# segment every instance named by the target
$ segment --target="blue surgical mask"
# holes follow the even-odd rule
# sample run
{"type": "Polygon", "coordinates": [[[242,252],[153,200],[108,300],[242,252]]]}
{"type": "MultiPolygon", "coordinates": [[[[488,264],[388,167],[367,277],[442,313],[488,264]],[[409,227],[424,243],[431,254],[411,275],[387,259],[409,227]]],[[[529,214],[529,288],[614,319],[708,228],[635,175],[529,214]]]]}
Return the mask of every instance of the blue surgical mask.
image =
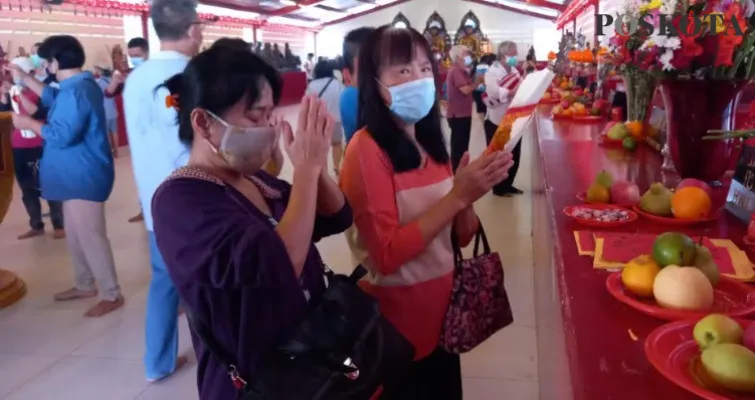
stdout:
{"type": "Polygon", "coordinates": [[[516,66],[518,61],[516,56],[508,56],[506,60],[507,65],[512,66],[516,66]]]}
{"type": "Polygon", "coordinates": [[[135,68],[139,66],[144,63],[144,58],[140,57],[131,57],[129,58],[131,63],[134,67],[135,68]]]}
{"type": "Polygon", "coordinates": [[[465,56],[464,61],[465,66],[469,66],[472,65],[473,61],[473,60],[471,56],[465,56]]]}
{"type": "Polygon", "coordinates": [[[42,65],[42,60],[40,56],[36,54],[32,54],[30,58],[35,69],[38,68],[40,68],[42,65]]]}
{"type": "Polygon", "coordinates": [[[388,87],[391,97],[391,101],[390,110],[405,123],[412,124],[416,123],[428,115],[435,103],[436,99],[436,88],[434,79],[429,77],[388,87]]]}

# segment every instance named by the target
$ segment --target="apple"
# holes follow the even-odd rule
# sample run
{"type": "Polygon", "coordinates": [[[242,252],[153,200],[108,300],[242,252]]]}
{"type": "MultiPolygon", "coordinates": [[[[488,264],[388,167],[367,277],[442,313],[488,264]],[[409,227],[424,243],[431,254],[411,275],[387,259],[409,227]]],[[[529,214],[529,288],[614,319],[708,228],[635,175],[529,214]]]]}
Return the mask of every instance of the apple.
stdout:
{"type": "Polygon", "coordinates": [[[697,343],[703,350],[715,344],[728,343],[741,344],[743,339],[744,331],[740,324],[731,318],[721,314],[711,314],[698,321],[693,330],[693,335],[697,343]]]}

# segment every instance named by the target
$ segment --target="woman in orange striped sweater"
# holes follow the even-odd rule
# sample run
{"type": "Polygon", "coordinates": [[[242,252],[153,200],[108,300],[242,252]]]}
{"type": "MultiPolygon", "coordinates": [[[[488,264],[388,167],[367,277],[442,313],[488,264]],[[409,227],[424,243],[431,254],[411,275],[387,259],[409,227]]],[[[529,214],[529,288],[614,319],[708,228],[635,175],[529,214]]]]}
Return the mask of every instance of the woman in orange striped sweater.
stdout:
{"type": "Polygon", "coordinates": [[[348,144],[340,178],[341,187],[353,208],[355,224],[347,236],[355,258],[371,272],[369,280],[362,287],[379,300],[382,312],[416,348],[415,363],[400,385],[384,387],[380,399],[462,399],[459,356],[438,349],[439,334],[451,294],[454,263],[451,241],[452,229],[465,246],[474,235],[479,223],[471,205],[505,177],[512,163],[510,154],[497,152],[470,162],[466,153],[454,178],[442,130],[435,85],[438,75],[437,64],[432,61],[430,46],[417,30],[384,26],[373,32],[360,50],[358,66],[361,128],[348,144]]]}

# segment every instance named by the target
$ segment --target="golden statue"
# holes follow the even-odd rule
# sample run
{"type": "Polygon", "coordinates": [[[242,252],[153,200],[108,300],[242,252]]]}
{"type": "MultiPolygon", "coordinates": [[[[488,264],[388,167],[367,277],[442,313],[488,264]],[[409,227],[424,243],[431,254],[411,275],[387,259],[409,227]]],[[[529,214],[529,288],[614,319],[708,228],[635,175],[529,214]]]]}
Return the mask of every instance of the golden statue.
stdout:
{"type": "MultiPolygon", "coordinates": [[[[9,208],[13,198],[14,175],[12,158],[11,139],[11,134],[13,129],[12,120],[12,113],[8,112],[4,112],[0,114],[0,224],[1,224],[9,208]]],[[[10,306],[21,299],[26,293],[26,287],[25,282],[11,272],[6,270],[0,269],[0,309],[10,306]]]]}
{"type": "Polygon", "coordinates": [[[433,54],[440,65],[446,67],[450,65],[450,61],[448,55],[451,45],[450,37],[445,27],[445,23],[441,16],[437,12],[433,12],[428,19],[423,34],[430,44],[433,54]]]}
{"type": "Polygon", "coordinates": [[[458,45],[463,45],[469,49],[473,56],[478,59],[485,54],[485,50],[483,44],[487,43],[487,40],[481,31],[479,20],[473,12],[470,11],[462,18],[460,26],[456,33],[454,43],[458,45]]]}

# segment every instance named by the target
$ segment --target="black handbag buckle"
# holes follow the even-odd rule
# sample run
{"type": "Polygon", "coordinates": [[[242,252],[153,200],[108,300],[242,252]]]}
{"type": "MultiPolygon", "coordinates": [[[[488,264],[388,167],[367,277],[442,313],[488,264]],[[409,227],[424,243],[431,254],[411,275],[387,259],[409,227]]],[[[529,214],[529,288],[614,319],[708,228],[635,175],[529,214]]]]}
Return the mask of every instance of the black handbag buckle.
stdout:
{"type": "Polygon", "coordinates": [[[359,378],[359,374],[360,374],[358,367],[355,365],[350,357],[347,357],[345,361],[344,362],[344,366],[345,366],[352,371],[344,373],[347,378],[351,380],[355,380],[359,378]]]}

